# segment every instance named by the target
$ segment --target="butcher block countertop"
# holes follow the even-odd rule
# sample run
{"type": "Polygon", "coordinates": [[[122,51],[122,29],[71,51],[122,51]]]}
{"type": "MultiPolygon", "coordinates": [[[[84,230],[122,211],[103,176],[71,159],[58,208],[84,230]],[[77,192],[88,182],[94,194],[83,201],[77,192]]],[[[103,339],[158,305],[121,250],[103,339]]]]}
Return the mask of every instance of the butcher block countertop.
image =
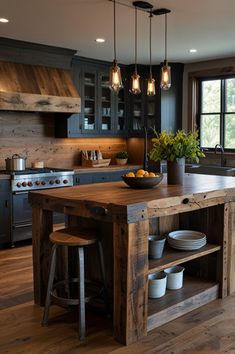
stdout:
{"type": "MultiPolygon", "coordinates": [[[[108,220],[113,216],[114,211],[113,206],[118,206],[126,211],[126,207],[138,203],[141,210],[141,205],[150,208],[149,215],[144,218],[149,217],[154,209],[154,215],[170,212],[170,207],[177,207],[181,210],[188,209],[189,205],[191,209],[197,208],[197,203],[209,202],[210,198],[219,198],[223,200],[235,197],[235,179],[232,177],[201,175],[197,174],[185,174],[184,185],[168,185],[165,176],[161,183],[152,189],[132,189],[123,182],[115,182],[84,185],[65,188],[36,191],[29,195],[30,202],[38,204],[47,202],[59,199],[63,201],[64,205],[77,207],[83,205],[86,211],[84,216],[88,216],[87,203],[91,206],[102,206],[108,209],[102,217],[108,220]]],[[[100,219],[99,212],[91,214],[89,216],[100,219]]],[[[137,212],[129,207],[128,214],[137,212]]],[[[139,216],[142,220],[143,216],[139,216]]]]}
{"type": "MultiPolygon", "coordinates": [[[[220,297],[224,297],[235,291],[235,177],[230,177],[193,174],[185,174],[184,185],[168,185],[166,175],[157,187],[150,189],[131,189],[123,181],[93,184],[29,192],[29,200],[32,206],[33,263],[34,277],[34,297],[36,305],[44,305],[46,292],[51,245],[48,237],[53,228],[53,212],[65,213],[68,217],[68,226],[84,227],[94,227],[104,245],[106,268],[108,272],[107,280],[113,307],[113,329],[114,337],[123,344],[127,345],[135,342],[146,336],[149,331],[171,320],[220,297]],[[207,244],[199,249],[187,251],[176,250],[166,246],[161,259],[149,259],[148,250],[148,234],[164,234],[176,229],[196,230],[206,234],[207,244]],[[148,276],[165,269],[183,263],[185,268],[183,288],[176,290],[168,290],[161,299],[148,299],[148,276]]],[[[94,257],[89,258],[85,269],[93,275],[96,268],[94,257]]]]}

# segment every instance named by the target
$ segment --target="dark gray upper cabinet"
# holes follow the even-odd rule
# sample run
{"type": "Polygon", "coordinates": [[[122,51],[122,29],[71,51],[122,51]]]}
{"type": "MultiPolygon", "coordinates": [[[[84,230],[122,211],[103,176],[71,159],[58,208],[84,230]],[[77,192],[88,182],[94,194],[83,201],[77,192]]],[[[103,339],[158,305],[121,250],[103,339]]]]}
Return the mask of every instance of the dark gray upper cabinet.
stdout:
{"type": "MultiPolygon", "coordinates": [[[[56,120],[55,128],[57,137],[101,136],[127,136],[128,129],[126,123],[127,112],[126,103],[126,92],[124,87],[118,94],[111,91],[109,87],[109,71],[111,64],[96,61],[85,58],[75,58],[73,62],[72,70],[73,78],[75,84],[81,97],[81,113],[62,117],[56,120]]],[[[123,67],[122,71],[124,82],[125,80],[125,68],[123,67]]]]}
{"type": "MultiPolygon", "coordinates": [[[[182,120],[182,92],[183,70],[183,64],[171,64],[172,74],[172,85],[170,89],[166,91],[160,89],[160,66],[153,66],[152,70],[156,85],[156,92],[155,96],[147,96],[147,81],[149,77],[149,66],[138,66],[138,73],[141,78],[141,94],[137,95],[130,94],[129,121],[130,121],[129,132],[129,136],[143,136],[143,128],[147,127],[149,136],[153,135],[153,131],[152,128],[159,132],[165,129],[175,131],[181,128],[182,120]]],[[[129,66],[128,73],[129,81],[134,69],[134,66],[129,66]]]]}
{"type": "Polygon", "coordinates": [[[144,132],[143,127],[148,128],[148,135],[152,137],[153,133],[151,128],[155,128],[159,132],[165,129],[175,131],[181,128],[182,124],[182,98],[183,64],[175,63],[171,64],[172,78],[172,85],[170,89],[166,91],[160,89],[160,65],[153,66],[152,70],[156,83],[156,96],[147,96],[147,82],[149,75],[149,65],[138,65],[138,72],[141,78],[141,94],[137,95],[130,94],[130,79],[134,69],[134,65],[126,66],[121,66],[124,88],[119,91],[118,95],[110,90],[109,85],[109,71],[111,63],[103,62],[86,58],[76,57],[72,62],[72,74],[75,85],[81,97],[81,114],[61,115],[56,117],[55,126],[55,132],[57,137],[70,137],[91,136],[98,137],[105,136],[142,137],[144,132]]]}

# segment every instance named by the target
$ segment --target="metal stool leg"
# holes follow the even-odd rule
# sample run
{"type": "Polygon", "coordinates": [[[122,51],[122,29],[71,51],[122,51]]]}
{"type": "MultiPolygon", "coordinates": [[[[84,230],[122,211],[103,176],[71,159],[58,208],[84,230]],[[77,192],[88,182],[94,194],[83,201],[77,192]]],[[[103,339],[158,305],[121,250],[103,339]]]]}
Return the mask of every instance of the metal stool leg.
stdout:
{"type": "Polygon", "coordinates": [[[84,251],[83,247],[78,247],[78,262],[79,286],[79,334],[79,338],[82,342],[85,338],[85,331],[86,327],[85,320],[85,285],[84,266],[84,251]]]}
{"type": "Polygon", "coordinates": [[[98,240],[98,246],[99,254],[100,266],[101,274],[103,282],[104,290],[104,300],[106,308],[107,316],[111,316],[109,300],[108,297],[107,284],[105,270],[104,259],[103,248],[102,244],[100,240],[98,240]]]}
{"type": "Polygon", "coordinates": [[[49,309],[51,302],[51,295],[55,273],[56,261],[56,252],[57,246],[55,243],[52,248],[51,260],[50,267],[48,283],[47,290],[45,305],[42,323],[43,326],[47,326],[48,324],[49,309]]]}

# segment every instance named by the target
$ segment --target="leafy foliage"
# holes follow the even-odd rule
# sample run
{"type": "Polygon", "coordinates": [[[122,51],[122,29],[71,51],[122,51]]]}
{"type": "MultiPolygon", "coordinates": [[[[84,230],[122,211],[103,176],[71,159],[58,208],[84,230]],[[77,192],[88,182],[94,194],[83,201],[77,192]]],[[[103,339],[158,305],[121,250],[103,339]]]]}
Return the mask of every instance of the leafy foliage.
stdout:
{"type": "Polygon", "coordinates": [[[175,134],[171,132],[169,133],[165,130],[159,134],[155,131],[156,138],[151,139],[153,143],[153,147],[150,153],[150,159],[155,161],[164,160],[176,161],[180,158],[185,157],[185,159],[191,162],[199,162],[199,157],[206,157],[200,148],[198,137],[198,132],[192,132],[186,133],[182,130],[178,130],[175,134]]]}
{"type": "Polygon", "coordinates": [[[128,154],[127,151],[120,151],[116,153],[115,157],[118,159],[127,159],[128,158],[128,154]]]}

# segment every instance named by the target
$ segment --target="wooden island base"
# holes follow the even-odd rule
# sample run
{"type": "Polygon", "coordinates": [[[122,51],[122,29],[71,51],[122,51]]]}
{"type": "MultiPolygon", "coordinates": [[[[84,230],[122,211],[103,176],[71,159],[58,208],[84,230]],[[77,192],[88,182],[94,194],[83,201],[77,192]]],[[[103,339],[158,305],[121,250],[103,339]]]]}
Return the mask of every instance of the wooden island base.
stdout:
{"type": "MultiPolygon", "coordinates": [[[[235,179],[228,177],[196,175],[185,175],[184,186],[167,185],[165,178],[157,188],[149,190],[134,190],[127,187],[121,182],[96,184],[32,192],[29,197],[33,210],[33,255],[34,277],[34,294],[35,302],[40,305],[44,304],[45,295],[48,273],[48,263],[51,247],[48,240],[48,236],[52,229],[52,212],[61,212],[68,215],[68,222],[71,226],[83,224],[92,225],[98,229],[105,245],[110,292],[113,296],[113,328],[115,338],[122,343],[127,345],[135,342],[146,336],[148,331],[190,311],[219,297],[224,297],[231,293],[235,290],[235,285],[231,275],[235,269],[233,252],[234,244],[234,215],[235,179]],[[148,235],[154,233],[164,234],[176,229],[190,229],[204,232],[207,237],[207,245],[196,251],[187,252],[174,250],[166,247],[162,258],[158,260],[148,260],[148,235]],[[148,275],[178,264],[185,266],[184,286],[181,290],[168,290],[165,296],[159,299],[148,300],[148,275]]],[[[88,264],[92,262],[94,271],[94,258],[88,257],[88,264]]]]}

